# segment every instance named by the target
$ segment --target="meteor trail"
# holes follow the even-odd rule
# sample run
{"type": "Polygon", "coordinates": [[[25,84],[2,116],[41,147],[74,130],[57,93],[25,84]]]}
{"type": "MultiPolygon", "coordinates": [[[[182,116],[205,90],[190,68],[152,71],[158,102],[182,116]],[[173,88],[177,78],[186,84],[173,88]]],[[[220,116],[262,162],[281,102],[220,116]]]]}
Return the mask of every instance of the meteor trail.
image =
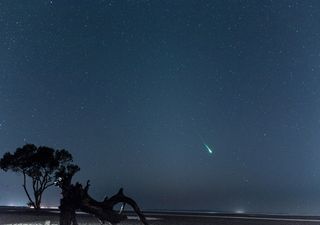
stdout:
{"type": "Polygon", "coordinates": [[[213,152],[207,144],[204,144],[204,145],[210,154],[213,154],[213,152]]]}
{"type": "Polygon", "coordinates": [[[198,133],[199,136],[204,146],[208,152],[209,154],[213,154],[213,150],[207,145],[203,137],[198,133]]]}

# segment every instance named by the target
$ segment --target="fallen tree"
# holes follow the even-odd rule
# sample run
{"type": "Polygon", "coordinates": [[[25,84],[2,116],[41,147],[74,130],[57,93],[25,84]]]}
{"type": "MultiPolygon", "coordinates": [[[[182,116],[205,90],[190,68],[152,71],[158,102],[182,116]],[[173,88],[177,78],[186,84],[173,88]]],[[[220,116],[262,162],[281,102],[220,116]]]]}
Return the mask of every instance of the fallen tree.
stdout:
{"type": "Polygon", "coordinates": [[[123,189],[121,188],[118,193],[109,198],[106,197],[103,201],[98,201],[94,199],[90,196],[88,192],[90,184],[89,180],[84,188],[80,183],[72,184],[71,181],[72,177],[79,169],[78,167],[63,168],[63,171],[60,171],[56,184],[58,186],[62,189],[62,198],[60,202],[60,225],[77,225],[76,214],[76,210],[80,210],[87,213],[94,215],[103,225],[106,221],[112,224],[115,224],[127,219],[127,216],[122,213],[124,206],[127,204],[131,206],[136,214],[139,216],[140,220],[144,225],[148,225],[145,217],[139,208],[136,202],[132,199],[123,194],[123,189]],[[120,211],[114,209],[118,203],[123,204],[120,211]]]}

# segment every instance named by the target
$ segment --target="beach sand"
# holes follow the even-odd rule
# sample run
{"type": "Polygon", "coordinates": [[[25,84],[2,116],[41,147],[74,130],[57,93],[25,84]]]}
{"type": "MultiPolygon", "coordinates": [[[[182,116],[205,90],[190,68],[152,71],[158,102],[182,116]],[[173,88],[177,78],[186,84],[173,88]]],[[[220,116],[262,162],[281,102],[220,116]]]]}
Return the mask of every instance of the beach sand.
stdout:
{"type": "MultiPolygon", "coordinates": [[[[254,224],[263,225],[320,225],[320,218],[318,217],[277,216],[263,215],[249,215],[243,214],[239,215],[235,214],[215,214],[171,213],[146,213],[147,219],[150,225],[256,225],[254,224]]],[[[58,225],[59,217],[59,211],[46,209],[39,212],[38,213],[33,210],[25,208],[4,207],[0,209],[0,225],[58,225]]],[[[78,225],[100,225],[99,221],[94,217],[90,215],[79,213],[77,216],[78,225]]],[[[137,225],[142,224],[135,215],[129,213],[128,220],[122,222],[118,225],[137,225]]]]}

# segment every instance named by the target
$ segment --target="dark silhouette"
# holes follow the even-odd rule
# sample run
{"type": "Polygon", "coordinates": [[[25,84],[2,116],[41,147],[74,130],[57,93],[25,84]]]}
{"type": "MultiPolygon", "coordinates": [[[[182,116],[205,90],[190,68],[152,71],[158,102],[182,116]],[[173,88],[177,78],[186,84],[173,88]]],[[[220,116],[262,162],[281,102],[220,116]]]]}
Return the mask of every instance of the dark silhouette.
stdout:
{"type": "Polygon", "coordinates": [[[78,167],[68,166],[70,167],[64,167],[56,174],[59,176],[57,180],[56,185],[62,189],[62,194],[63,196],[60,203],[60,225],[71,225],[69,224],[77,225],[76,214],[76,210],[80,210],[87,213],[91,214],[95,216],[99,219],[102,224],[106,221],[112,224],[116,224],[123,220],[127,219],[127,216],[122,214],[122,211],[125,204],[130,205],[138,215],[142,223],[146,225],[148,224],[145,217],[140,210],[136,202],[132,199],[128,197],[123,194],[123,189],[120,189],[118,193],[110,198],[106,198],[101,202],[95,200],[88,194],[89,186],[89,180],[84,188],[78,181],[75,185],[71,183],[72,178],[75,173],[79,170],[78,167]],[[120,212],[114,210],[114,206],[119,203],[123,203],[123,207],[122,207],[120,212]]]}
{"type": "Polygon", "coordinates": [[[124,195],[122,189],[115,195],[110,198],[106,198],[101,202],[95,200],[88,194],[89,184],[89,180],[84,188],[80,183],[72,184],[72,177],[80,170],[79,166],[72,163],[72,156],[67,150],[55,150],[51,148],[42,146],[38,147],[32,144],[26,144],[21,148],[17,148],[13,155],[9,152],[5,153],[3,157],[0,161],[0,168],[6,171],[10,170],[14,172],[23,174],[23,187],[29,200],[29,204],[36,209],[40,209],[41,201],[43,192],[49,187],[53,185],[59,186],[62,191],[62,198],[60,202],[60,225],[77,225],[76,214],[76,210],[80,210],[94,215],[103,223],[107,221],[113,224],[118,223],[123,220],[127,219],[128,216],[121,214],[125,204],[130,205],[138,215],[143,224],[147,225],[146,219],[142,213],[134,200],[124,195]],[[33,200],[28,192],[27,183],[27,177],[31,178],[31,184],[34,196],[33,200]],[[114,206],[120,203],[124,203],[120,212],[114,210],[114,206]]]}
{"type": "Polygon", "coordinates": [[[59,171],[57,172],[55,185],[60,187],[62,190],[61,195],[62,193],[62,198],[60,201],[60,207],[59,205],[60,213],[60,225],[77,225],[76,215],[76,211],[79,207],[78,206],[78,202],[80,198],[79,194],[76,192],[78,192],[75,187],[71,182],[73,177],[80,169],[78,166],[74,165],[70,165],[66,167],[61,167],[59,171]]]}
{"type": "Polygon", "coordinates": [[[46,189],[53,185],[59,171],[66,167],[76,166],[72,164],[72,155],[67,151],[63,149],[61,150],[55,150],[51,148],[43,146],[38,147],[32,144],[26,144],[21,148],[17,148],[15,152],[12,154],[9,152],[5,153],[3,157],[0,161],[0,168],[7,172],[10,170],[14,172],[19,173],[23,175],[23,188],[29,200],[28,205],[33,207],[36,209],[40,209],[42,197],[43,194],[46,189]],[[29,179],[31,180],[30,185],[32,187],[33,199],[28,190],[28,186],[27,184],[29,179]]]}

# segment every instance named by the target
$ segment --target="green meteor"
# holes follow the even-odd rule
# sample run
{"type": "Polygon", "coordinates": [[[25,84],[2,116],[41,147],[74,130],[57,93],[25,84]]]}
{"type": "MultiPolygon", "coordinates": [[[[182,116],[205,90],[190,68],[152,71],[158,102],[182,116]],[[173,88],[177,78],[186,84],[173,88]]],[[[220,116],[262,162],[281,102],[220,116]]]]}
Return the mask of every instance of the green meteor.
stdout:
{"type": "Polygon", "coordinates": [[[213,154],[213,152],[207,144],[204,144],[204,145],[210,154],[213,154]]]}
{"type": "Polygon", "coordinates": [[[213,154],[213,148],[210,148],[206,143],[204,139],[200,134],[199,132],[198,134],[201,140],[203,145],[208,152],[209,154],[213,154]]]}

